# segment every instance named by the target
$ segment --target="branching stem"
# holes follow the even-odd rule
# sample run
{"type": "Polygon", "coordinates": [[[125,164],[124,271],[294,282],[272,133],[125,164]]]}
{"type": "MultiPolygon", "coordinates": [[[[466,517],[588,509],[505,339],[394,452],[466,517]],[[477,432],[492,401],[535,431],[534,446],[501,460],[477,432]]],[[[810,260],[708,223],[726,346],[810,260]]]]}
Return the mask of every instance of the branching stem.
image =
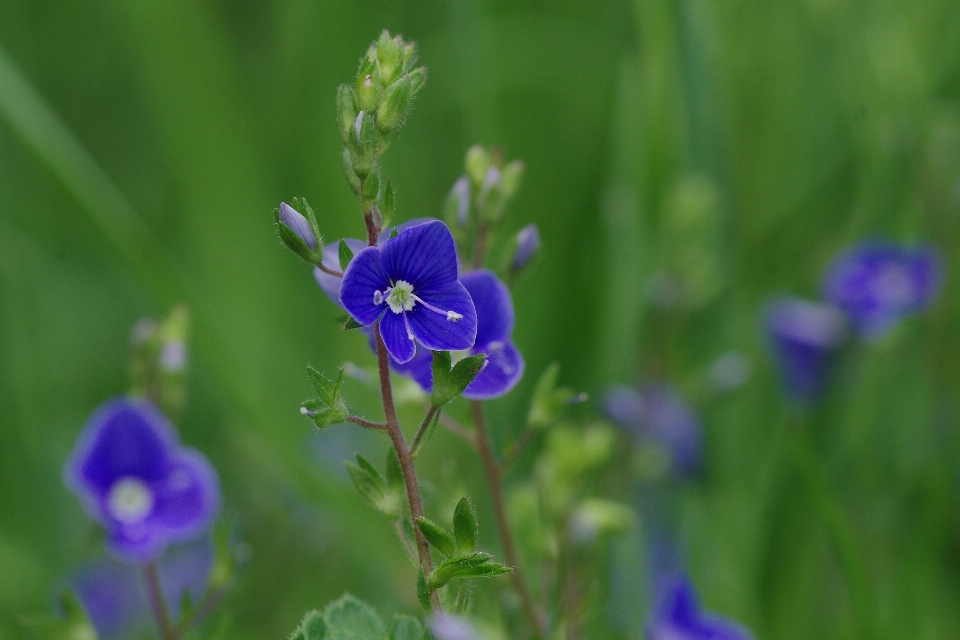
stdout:
{"type": "Polygon", "coordinates": [[[439,408],[431,404],[415,436],[410,448],[414,455],[418,452],[422,441],[430,427],[439,408]]]}
{"type": "Polygon", "coordinates": [[[544,637],[543,623],[537,612],[533,601],[527,588],[514,543],[507,516],[500,469],[494,457],[485,423],[482,402],[473,399],[470,403],[476,432],[476,441],[491,494],[498,531],[508,564],[513,567],[512,578],[517,592],[521,599],[525,614],[529,621],[536,637],[544,637]]]}
{"type": "Polygon", "coordinates": [[[343,273],[339,271],[331,269],[327,267],[321,263],[315,265],[323,272],[333,276],[341,278],[343,277],[343,273]]]}
{"type": "Polygon", "coordinates": [[[370,429],[384,431],[388,431],[388,425],[381,423],[373,422],[360,417],[351,415],[347,419],[347,421],[361,426],[370,429]]]}

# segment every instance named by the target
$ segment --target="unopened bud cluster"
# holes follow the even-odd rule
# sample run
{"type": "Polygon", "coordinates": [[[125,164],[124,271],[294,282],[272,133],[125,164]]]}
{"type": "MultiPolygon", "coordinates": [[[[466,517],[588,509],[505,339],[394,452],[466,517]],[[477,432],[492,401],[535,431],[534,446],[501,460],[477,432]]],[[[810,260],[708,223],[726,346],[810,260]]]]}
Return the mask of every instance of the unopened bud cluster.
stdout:
{"type": "Polygon", "coordinates": [[[426,68],[417,65],[416,45],[384,31],[378,40],[371,45],[361,62],[354,85],[343,84],[339,88],[336,102],[338,123],[344,146],[342,158],[343,171],[356,196],[360,199],[364,215],[373,215],[380,228],[384,223],[381,204],[384,194],[379,173],[378,158],[386,150],[402,128],[413,98],[425,84],[426,68]]]}

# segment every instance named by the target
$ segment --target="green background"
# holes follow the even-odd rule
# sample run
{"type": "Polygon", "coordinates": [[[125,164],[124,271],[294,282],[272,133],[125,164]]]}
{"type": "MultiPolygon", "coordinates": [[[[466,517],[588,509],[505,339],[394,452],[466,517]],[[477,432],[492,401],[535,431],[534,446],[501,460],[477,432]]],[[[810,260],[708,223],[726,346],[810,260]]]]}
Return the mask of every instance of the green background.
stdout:
{"type": "MultiPolygon", "coordinates": [[[[382,439],[341,426],[318,435],[296,410],[310,391],[304,363],[331,370],[344,361],[372,365],[362,336],[340,333],[336,310],[317,288],[308,269],[278,243],[270,210],[297,195],[309,199],[327,238],[362,235],[362,222],[342,174],[333,105],[337,84],[352,78],[360,55],[383,27],[417,41],[430,75],[402,135],[385,157],[385,171],[397,187],[397,219],[438,214],[471,143],[498,145],[527,164],[526,181],[505,222],[506,232],[536,221],[544,242],[537,268],[514,289],[518,342],[529,371],[517,390],[489,407],[493,429],[501,440],[520,429],[533,382],[549,361],[560,361],[564,383],[598,396],[605,384],[663,377],[679,385],[703,413],[706,456],[704,475],[675,489],[673,508],[690,570],[708,608],[736,616],[763,638],[857,638],[865,627],[884,638],[950,638],[960,626],[960,511],[957,425],[960,420],[960,298],[956,297],[960,233],[960,3],[951,0],[619,1],[498,2],[433,0],[332,2],[173,0],[54,2],[0,0],[0,637],[27,637],[16,616],[49,608],[62,575],[96,552],[95,531],[61,481],[61,468],[85,419],[102,400],[125,391],[128,332],[139,316],[160,316],[183,300],[195,315],[189,402],[179,426],[185,441],[207,453],[221,473],[227,513],[253,552],[225,609],[230,638],[284,638],[305,611],[349,590],[382,609],[415,611],[411,572],[388,526],[355,496],[338,461],[356,450],[384,450],[382,439]],[[815,297],[824,265],[849,242],[872,235],[935,243],[946,263],[943,291],[935,306],[879,343],[849,348],[826,408],[806,417],[825,480],[820,493],[805,491],[781,446],[789,417],[767,359],[759,314],[767,297],[781,291],[815,297]],[[727,395],[711,391],[706,373],[719,356],[734,350],[753,363],[750,380],[727,395]],[[690,296],[669,314],[651,309],[649,281],[662,273],[679,274],[690,296]],[[822,504],[837,507],[849,538],[839,544],[822,504]],[[860,606],[849,590],[850,561],[863,570],[860,606]]],[[[441,432],[423,457],[429,509],[448,510],[430,483],[463,486],[480,504],[482,546],[498,549],[476,461],[453,437],[441,432]]],[[[603,611],[639,638],[642,594],[620,589],[603,611]]],[[[349,400],[373,413],[377,394],[356,381],[348,383],[349,400]]],[[[611,551],[629,556],[636,534],[611,551]]]]}

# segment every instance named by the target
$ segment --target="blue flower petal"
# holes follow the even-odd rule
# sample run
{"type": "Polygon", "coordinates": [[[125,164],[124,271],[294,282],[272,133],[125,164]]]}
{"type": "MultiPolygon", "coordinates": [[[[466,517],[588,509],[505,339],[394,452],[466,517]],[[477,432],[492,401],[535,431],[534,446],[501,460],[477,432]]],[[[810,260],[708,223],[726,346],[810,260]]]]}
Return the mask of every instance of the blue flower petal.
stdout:
{"type": "Polygon", "coordinates": [[[496,398],[510,391],[522,377],[525,365],[522,355],[511,340],[507,339],[492,342],[482,346],[474,346],[473,353],[487,353],[487,360],[486,365],[466,389],[462,395],[467,398],[479,400],[496,398]]]}
{"type": "Polygon", "coordinates": [[[478,322],[476,344],[488,344],[495,341],[509,340],[514,324],[514,311],[509,291],[494,273],[488,270],[476,270],[463,274],[460,280],[469,293],[477,310],[478,322]]]}
{"type": "Polygon", "coordinates": [[[444,311],[453,312],[462,316],[456,320],[448,319],[445,314],[436,312],[419,303],[407,315],[412,332],[417,341],[430,350],[463,350],[474,346],[477,334],[477,313],[470,295],[459,281],[455,280],[446,290],[426,292],[421,294],[415,289],[413,293],[418,293],[426,303],[444,311]]]}
{"type": "Polygon", "coordinates": [[[365,326],[372,325],[388,307],[383,304],[374,304],[374,296],[377,291],[382,292],[390,286],[389,280],[381,265],[380,249],[373,247],[367,247],[355,255],[343,276],[340,291],[340,299],[343,306],[357,322],[365,326]]]}
{"type": "MultiPolygon", "coordinates": [[[[414,341],[409,335],[404,319],[404,314],[396,314],[391,311],[384,314],[379,324],[380,334],[389,353],[397,363],[405,363],[412,359],[416,351],[416,345],[414,341]]],[[[413,312],[407,312],[408,316],[413,312]]]]}
{"type": "Polygon", "coordinates": [[[208,460],[199,452],[189,449],[181,449],[171,467],[163,484],[156,488],[156,505],[150,519],[151,523],[164,529],[168,541],[175,542],[190,539],[208,527],[214,520],[219,510],[220,498],[219,484],[216,472],[208,460]]]}
{"type": "MultiPolygon", "coordinates": [[[[343,307],[339,297],[342,278],[328,274],[318,267],[314,267],[314,276],[318,284],[327,296],[338,306],[343,307]]],[[[339,256],[339,242],[325,246],[321,263],[327,268],[336,271],[341,271],[339,256]]],[[[352,238],[345,238],[344,241],[354,254],[360,253],[367,245],[364,241],[352,238]]]]}
{"type": "Polygon", "coordinates": [[[834,307],[793,297],[781,297],[768,304],[765,319],[771,347],[784,390],[791,399],[800,402],[809,402],[818,399],[826,389],[835,354],[844,337],[844,318],[834,307]]]}
{"type": "MultiPolygon", "coordinates": [[[[421,345],[416,345],[416,352],[413,358],[404,363],[400,363],[392,358],[391,364],[392,368],[398,373],[414,380],[427,393],[431,392],[433,383],[432,368],[433,356],[431,351],[421,345]]],[[[373,348],[375,351],[375,344],[373,348]]]]}
{"type": "Polygon", "coordinates": [[[455,244],[451,233],[442,221],[432,221],[406,228],[395,237],[384,242],[381,249],[380,261],[385,272],[393,282],[403,280],[413,285],[414,293],[422,297],[433,292],[446,290],[458,279],[458,268],[455,244]]]}
{"type": "Polygon", "coordinates": [[[647,640],[752,640],[753,636],[748,630],[731,620],[711,613],[706,613],[702,611],[693,585],[685,575],[667,575],[659,581],[656,608],[646,628],[647,640]]]}

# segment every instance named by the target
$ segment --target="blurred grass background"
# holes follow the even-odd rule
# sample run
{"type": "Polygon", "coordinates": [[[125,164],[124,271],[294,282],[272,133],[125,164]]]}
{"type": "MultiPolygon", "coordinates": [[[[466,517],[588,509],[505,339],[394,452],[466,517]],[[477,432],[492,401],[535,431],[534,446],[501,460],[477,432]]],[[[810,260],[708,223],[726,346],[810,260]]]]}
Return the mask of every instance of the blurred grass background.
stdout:
{"type": "MultiPolygon", "coordinates": [[[[789,418],[767,361],[757,312],[768,295],[786,291],[815,297],[823,266],[844,245],[869,234],[935,242],[948,267],[937,306],[883,342],[848,353],[834,394],[809,424],[832,494],[847,515],[869,582],[867,615],[879,638],[951,638],[960,626],[960,442],[960,297],[956,296],[960,237],[960,4],[947,0],[900,3],[884,0],[498,2],[465,0],[229,2],[206,0],[51,2],[0,0],[0,637],[26,637],[15,615],[48,608],[61,577],[96,550],[92,527],[61,483],[61,467],[85,418],[103,399],[125,391],[127,334],[139,316],[162,316],[178,300],[188,303],[195,319],[189,405],[179,426],[187,443],[206,451],[221,472],[228,514],[253,551],[226,614],[230,638],[285,637],[303,613],[348,589],[384,610],[414,610],[411,573],[389,528],[356,498],[337,459],[385,444],[341,426],[317,436],[295,410],[309,392],[304,363],[331,369],[346,360],[371,364],[362,336],[344,335],[310,273],[275,239],[270,209],[298,194],[313,204],[327,238],[361,235],[362,224],[341,173],[333,104],[337,84],[352,78],[359,57],[383,27],[417,41],[430,76],[404,132],[385,159],[397,191],[399,219],[437,214],[473,142],[498,145],[527,164],[526,183],[506,222],[509,231],[536,221],[545,242],[537,269],[516,288],[517,341],[528,361],[528,376],[513,394],[491,404],[491,424],[501,439],[520,428],[533,382],[549,361],[560,360],[565,383],[589,391],[654,375],[673,380],[698,402],[705,424],[706,472],[679,492],[675,508],[691,571],[708,607],[735,616],[764,638],[863,638],[837,549],[811,498],[784,462],[782,440],[789,418]],[[709,364],[731,350],[747,354],[754,372],[744,386],[719,399],[706,391],[709,364]],[[689,293],[682,312],[662,313],[651,306],[650,283],[664,273],[681,275],[689,293]]],[[[482,544],[497,547],[478,473],[459,480],[450,467],[453,451],[470,472],[480,468],[455,439],[441,432],[424,456],[423,476],[437,484],[466,482],[487,520],[482,544]]],[[[372,411],[376,394],[351,382],[354,402],[372,411]]],[[[620,592],[610,602],[634,608],[641,596],[620,592]]]]}

